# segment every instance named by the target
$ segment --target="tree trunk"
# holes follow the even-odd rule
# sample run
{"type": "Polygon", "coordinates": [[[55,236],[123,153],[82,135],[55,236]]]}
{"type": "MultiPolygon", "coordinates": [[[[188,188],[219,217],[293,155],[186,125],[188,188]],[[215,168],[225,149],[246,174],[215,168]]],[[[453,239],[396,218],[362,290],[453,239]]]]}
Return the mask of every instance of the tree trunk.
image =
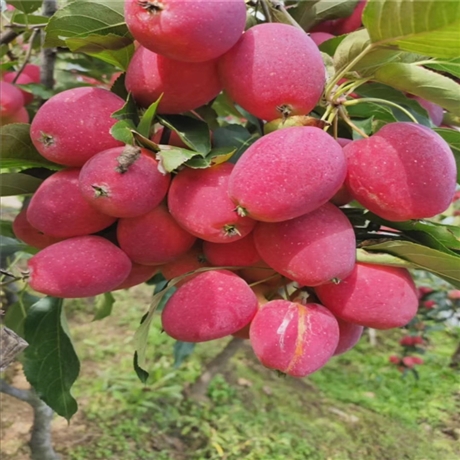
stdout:
{"type": "Polygon", "coordinates": [[[60,460],[61,457],[55,452],[52,445],[51,430],[51,424],[53,416],[53,410],[43,402],[33,390],[24,390],[16,388],[8,384],[2,379],[0,379],[0,391],[8,395],[16,398],[31,405],[33,409],[34,418],[29,446],[31,450],[31,460],[60,460]]]}
{"type": "Polygon", "coordinates": [[[244,340],[236,337],[233,337],[227,344],[221,352],[217,355],[207,364],[203,373],[190,387],[187,392],[188,396],[193,399],[199,400],[200,399],[204,399],[211,380],[224,369],[228,362],[235,354],[243,344],[244,340]]]}
{"type": "MultiPolygon", "coordinates": [[[[41,82],[46,88],[51,89],[54,87],[54,71],[57,52],[57,48],[43,48],[41,56],[41,69],[40,78],[41,82]]],[[[56,12],[58,7],[57,0],[43,0],[42,13],[45,16],[50,17],[56,12]]]]}

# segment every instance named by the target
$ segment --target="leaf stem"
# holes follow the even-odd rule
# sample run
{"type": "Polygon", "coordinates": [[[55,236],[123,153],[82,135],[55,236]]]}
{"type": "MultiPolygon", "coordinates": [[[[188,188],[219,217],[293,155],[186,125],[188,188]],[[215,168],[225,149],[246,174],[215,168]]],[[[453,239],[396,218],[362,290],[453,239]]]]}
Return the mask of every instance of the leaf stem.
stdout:
{"type": "Polygon", "coordinates": [[[348,114],[343,106],[342,106],[338,108],[338,110],[340,115],[343,119],[350,127],[364,138],[368,138],[369,136],[365,133],[353,123],[348,114]]]}
{"type": "Polygon", "coordinates": [[[325,91],[326,99],[329,99],[330,94],[337,83],[349,71],[368,53],[373,49],[373,45],[370,44],[350,62],[341,70],[337,73],[327,85],[325,91]]]}
{"type": "Polygon", "coordinates": [[[397,108],[401,111],[407,116],[415,123],[419,123],[413,115],[407,110],[398,104],[390,101],[378,98],[361,98],[359,99],[350,100],[343,102],[344,107],[345,106],[352,106],[356,105],[360,103],[373,102],[377,103],[384,104],[397,108]]]}

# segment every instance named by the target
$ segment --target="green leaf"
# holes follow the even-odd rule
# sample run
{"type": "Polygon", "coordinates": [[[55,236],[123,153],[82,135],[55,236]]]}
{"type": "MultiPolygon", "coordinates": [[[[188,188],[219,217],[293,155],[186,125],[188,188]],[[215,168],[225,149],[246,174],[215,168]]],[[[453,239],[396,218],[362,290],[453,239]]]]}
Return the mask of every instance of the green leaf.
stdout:
{"type": "Polygon", "coordinates": [[[410,93],[435,103],[457,115],[460,115],[460,85],[449,78],[427,69],[410,64],[396,63],[390,63],[378,69],[373,76],[375,80],[393,87],[401,91],[410,93]]]}
{"type": "Polygon", "coordinates": [[[455,288],[460,288],[460,256],[454,256],[425,246],[410,242],[404,241],[389,241],[391,242],[380,243],[364,247],[366,251],[375,251],[388,253],[405,260],[409,262],[416,268],[429,271],[451,283],[455,288]]]}
{"type": "Polygon", "coordinates": [[[113,293],[108,292],[103,294],[96,296],[95,303],[95,314],[93,320],[94,321],[100,320],[106,317],[110,316],[115,299],[112,294],[113,293]]]}
{"type": "Polygon", "coordinates": [[[18,295],[18,300],[9,306],[5,315],[4,320],[5,325],[17,333],[20,337],[25,338],[24,325],[25,321],[27,317],[28,312],[31,306],[40,300],[40,297],[31,294],[26,291],[18,295]]]}
{"type": "Polygon", "coordinates": [[[12,5],[13,6],[17,9],[27,14],[31,13],[37,10],[41,7],[42,3],[42,0],[7,0],[7,3],[12,5]]]}
{"type": "Polygon", "coordinates": [[[123,37],[130,37],[124,18],[124,4],[123,0],[77,0],[59,9],[53,16],[45,29],[46,35],[44,47],[48,47],[65,46],[65,39],[75,37],[85,37],[91,35],[105,35],[114,34],[123,37]]]}
{"type": "Polygon", "coordinates": [[[455,250],[460,250],[460,227],[433,222],[426,220],[415,220],[399,222],[388,221],[372,213],[366,212],[365,218],[380,225],[399,230],[405,235],[415,239],[419,239],[422,244],[429,241],[420,236],[423,235],[429,235],[445,247],[455,250]]]}
{"type": "Polygon", "coordinates": [[[112,113],[111,117],[121,121],[125,120],[129,120],[133,122],[133,127],[139,123],[139,117],[136,103],[131,93],[129,93],[126,99],[125,103],[122,108],[112,113]]]}
{"type": "Polygon", "coordinates": [[[158,106],[162,98],[162,94],[154,103],[152,103],[144,113],[137,127],[137,132],[143,136],[147,138],[149,137],[151,128],[155,117],[158,106]]]}
{"type": "Polygon", "coordinates": [[[34,193],[36,191],[43,181],[37,178],[26,174],[18,173],[4,173],[0,175],[0,196],[12,196],[30,194],[34,193]]]}
{"type": "Polygon", "coordinates": [[[2,162],[2,168],[15,168],[38,167],[44,167],[55,170],[63,167],[50,162],[39,154],[32,142],[30,136],[30,125],[19,123],[17,124],[9,124],[0,128],[0,143],[2,162]]]}
{"type": "Polygon", "coordinates": [[[147,371],[140,367],[139,362],[138,354],[136,350],[134,353],[133,366],[136,373],[140,381],[144,384],[146,384],[149,376],[149,374],[147,371]]]}
{"type": "Polygon", "coordinates": [[[178,368],[193,352],[197,343],[193,343],[177,341],[174,344],[174,368],[178,368]]]}
{"type": "Polygon", "coordinates": [[[358,4],[359,0],[320,0],[314,7],[315,11],[316,21],[318,22],[322,22],[329,19],[335,19],[349,17],[354,11],[358,4]]]}
{"type": "MultiPolygon", "coordinates": [[[[432,126],[426,110],[415,100],[406,96],[405,94],[389,86],[378,83],[367,83],[354,90],[358,95],[364,98],[376,98],[392,102],[402,106],[411,112],[412,115],[416,118],[418,122],[426,126],[432,126]]],[[[396,108],[392,110],[393,114],[397,119],[399,121],[409,121],[409,118],[396,108]]]]}
{"type": "Polygon", "coordinates": [[[69,336],[66,330],[66,323],[63,308],[63,300],[46,296],[31,306],[24,324],[25,340],[30,344],[24,353],[24,371],[27,379],[36,391],[41,399],[47,404],[58,414],[69,420],[77,412],[77,403],[71,394],[70,390],[80,371],[80,364],[69,336]]]}
{"type": "Polygon", "coordinates": [[[405,260],[390,254],[382,252],[369,252],[364,249],[358,248],[356,260],[359,262],[380,265],[384,265],[397,267],[410,268],[416,268],[415,265],[405,260]]]}
{"type": "Polygon", "coordinates": [[[6,220],[0,220],[0,235],[1,235],[6,237],[15,238],[15,236],[12,227],[12,221],[6,220]]]}
{"type": "MultiPolygon", "coordinates": [[[[344,40],[340,42],[334,54],[334,63],[337,73],[344,69],[359,55],[370,45],[370,38],[367,29],[362,29],[348,34],[344,40]]],[[[387,63],[394,61],[400,56],[401,52],[399,51],[384,49],[373,49],[368,52],[352,67],[347,71],[357,71],[363,76],[371,75],[376,69],[387,63]]]]}
{"type": "MultiPolygon", "coordinates": [[[[394,115],[392,111],[388,106],[380,105],[376,103],[368,102],[363,102],[351,106],[347,106],[347,110],[348,114],[352,117],[363,118],[367,118],[371,113],[375,119],[381,120],[389,123],[398,121],[394,115]]],[[[359,102],[359,99],[356,100],[359,102]]]]}
{"type": "Polygon", "coordinates": [[[444,60],[436,59],[429,63],[423,64],[432,69],[442,72],[448,73],[460,79],[460,57],[452,59],[448,60],[444,60]]]}
{"type": "Polygon", "coordinates": [[[206,123],[197,119],[181,115],[163,115],[158,117],[159,122],[164,126],[176,132],[182,141],[193,150],[202,154],[206,155],[211,149],[210,131],[206,123]]]}
{"type": "Polygon", "coordinates": [[[135,129],[134,123],[130,120],[123,120],[119,121],[112,126],[110,133],[114,139],[129,145],[134,145],[134,137],[133,132],[135,129]]]}
{"type": "Polygon", "coordinates": [[[184,165],[193,169],[203,169],[223,163],[229,160],[237,150],[235,148],[227,147],[221,147],[223,148],[214,149],[204,158],[198,156],[194,157],[186,162],[184,165]]]}
{"type": "Polygon", "coordinates": [[[458,57],[460,48],[460,2],[448,0],[369,0],[363,14],[363,23],[368,30],[373,43],[382,46],[390,46],[427,56],[450,59],[458,57]]]}
{"type": "MultiPolygon", "coordinates": [[[[353,123],[359,128],[366,134],[369,136],[375,132],[374,120],[373,116],[369,118],[363,119],[353,120],[353,123]]],[[[362,138],[360,134],[353,130],[352,134],[353,136],[353,140],[363,139],[362,138]]]]}
{"type": "Polygon", "coordinates": [[[26,26],[41,25],[47,24],[50,17],[33,14],[26,14],[20,13],[18,9],[14,13],[11,19],[11,22],[17,24],[21,24],[26,26]]]}
{"type": "Polygon", "coordinates": [[[435,128],[434,131],[438,133],[449,145],[453,153],[456,160],[457,168],[457,182],[460,183],[460,132],[456,130],[452,129],[440,128],[435,128]]]}
{"type": "Polygon", "coordinates": [[[319,47],[320,51],[327,54],[333,57],[338,47],[341,43],[347,36],[348,35],[342,35],[329,39],[322,43],[319,47]]]}
{"type": "Polygon", "coordinates": [[[8,237],[6,236],[0,235],[0,252],[4,257],[9,256],[17,252],[26,252],[32,254],[38,253],[38,249],[32,247],[20,241],[15,238],[8,237]]]}
{"type": "Polygon", "coordinates": [[[291,5],[289,4],[293,2],[286,2],[289,6],[289,12],[293,18],[304,30],[308,30],[315,21],[316,12],[314,8],[315,4],[321,0],[309,0],[311,1],[300,2],[296,1],[291,5]]]}
{"type": "Polygon", "coordinates": [[[105,35],[100,35],[92,34],[84,37],[75,37],[64,40],[66,44],[72,52],[88,54],[104,61],[122,70],[126,70],[134,52],[133,40],[128,37],[111,34],[105,35]]]}
{"type": "Polygon", "coordinates": [[[45,100],[49,99],[50,98],[57,93],[54,90],[46,88],[44,85],[36,83],[31,83],[29,84],[18,84],[17,86],[21,88],[21,89],[45,100]]]}
{"type": "Polygon", "coordinates": [[[185,163],[189,160],[197,156],[204,158],[196,152],[187,149],[171,146],[161,146],[161,150],[157,154],[157,159],[159,160],[161,169],[168,173],[173,171],[185,163]]]}
{"type": "Polygon", "coordinates": [[[126,90],[125,83],[125,78],[126,74],[122,72],[122,74],[118,76],[118,77],[112,85],[110,91],[122,98],[123,100],[127,100],[129,95],[128,91],[126,90]]]}

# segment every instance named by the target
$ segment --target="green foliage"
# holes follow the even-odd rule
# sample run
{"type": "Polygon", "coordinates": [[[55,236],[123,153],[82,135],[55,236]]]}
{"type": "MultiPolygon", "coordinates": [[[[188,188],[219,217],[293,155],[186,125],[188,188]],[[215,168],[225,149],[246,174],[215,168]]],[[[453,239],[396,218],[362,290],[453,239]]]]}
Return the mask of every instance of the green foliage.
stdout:
{"type": "Polygon", "coordinates": [[[0,186],[0,196],[15,196],[20,195],[31,194],[36,191],[42,182],[42,180],[32,176],[26,174],[18,173],[3,173],[2,176],[0,186]]]}
{"type": "Polygon", "coordinates": [[[92,0],[75,0],[57,11],[50,20],[45,30],[46,34],[45,45],[48,47],[68,45],[67,39],[79,38],[83,38],[91,36],[97,36],[97,41],[101,44],[105,44],[103,40],[98,37],[107,36],[107,43],[113,42],[113,35],[124,37],[130,37],[124,18],[123,9],[124,2],[121,0],[104,0],[96,2],[92,0]]]}
{"type": "Polygon", "coordinates": [[[7,3],[12,5],[13,6],[17,9],[27,14],[31,13],[37,10],[41,7],[42,3],[42,0],[7,0],[7,3]]]}
{"type": "Polygon", "coordinates": [[[115,299],[112,294],[113,293],[108,292],[100,295],[96,297],[95,302],[95,313],[93,321],[101,320],[111,315],[113,306],[115,299]]]}
{"type": "MultiPolygon", "coordinates": [[[[106,334],[94,334],[101,326],[88,323],[82,313],[75,314],[75,338],[86,368],[74,391],[85,402],[81,411],[86,430],[94,434],[86,440],[61,452],[71,460],[101,459],[132,460],[142,459],[167,460],[184,457],[191,460],[226,458],[230,460],[250,459],[337,460],[375,460],[404,458],[432,460],[456,458],[459,454],[458,443],[442,434],[441,430],[454,425],[458,407],[456,400],[457,375],[446,366],[456,338],[444,332],[435,334],[424,364],[420,370],[420,380],[402,376],[388,361],[389,350],[396,349],[402,333],[398,330],[378,332],[376,347],[370,346],[365,335],[355,350],[333,359],[325,368],[306,379],[280,378],[257,363],[246,347],[233,359],[223,375],[216,376],[210,384],[207,401],[195,402],[183,396],[182,389],[202,373],[202,363],[218,353],[225,341],[217,341],[197,346],[193,355],[178,369],[173,369],[172,340],[160,333],[152,337],[151,382],[146,386],[137,382],[131,371],[131,354],[123,340],[113,341],[112,337],[121,337],[134,326],[141,309],[132,307],[132,293],[116,293],[118,308],[127,314],[109,317],[104,324],[106,334]]],[[[136,298],[148,297],[148,291],[142,297],[140,288],[136,290],[136,298]]]]}
{"type": "Polygon", "coordinates": [[[60,166],[50,162],[38,153],[33,144],[30,137],[30,124],[8,124],[0,128],[0,140],[2,159],[2,168],[17,168],[40,167],[46,167],[50,169],[60,169],[60,166]]]}
{"type": "Polygon", "coordinates": [[[26,377],[40,397],[44,401],[59,415],[69,420],[77,412],[77,403],[69,391],[77,378],[80,370],[80,364],[67,330],[62,299],[46,297],[31,306],[27,313],[24,325],[24,338],[29,344],[24,353],[24,370],[26,377]]]}
{"type": "Polygon", "coordinates": [[[429,0],[421,2],[417,0],[369,0],[363,14],[363,22],[369,33],[372,43],[379,46],[391,46],[399,49],[432,57],[443,58],[458,58],[458,44],[460,40],[460,3],[447,0],[429,0]]]}

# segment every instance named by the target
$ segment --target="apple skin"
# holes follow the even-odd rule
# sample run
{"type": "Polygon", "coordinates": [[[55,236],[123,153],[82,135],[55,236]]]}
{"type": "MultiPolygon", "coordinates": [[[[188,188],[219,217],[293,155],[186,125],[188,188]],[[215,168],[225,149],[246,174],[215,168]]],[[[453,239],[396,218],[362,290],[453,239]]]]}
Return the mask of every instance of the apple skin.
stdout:
{"type": "Polygon", "coordinates": [[[178,114],[195,109],[207,103],[219,94],[222,89],[217,72],[217,63],[213,61],[207,61],[203,63],[193,63],[176,61],[152,52],[141,46],[135,52],[127,69],[125,83],[127,90],[131,92],[137,103],[142,107],[148,107],[163,94],[162,98],[158,106],[158,113],[167,114],[178,114]]]}
{"type": "Polygon", "coordinates": [[[132,268],[127,278],[113,290],[129,289],[130,287],[134,287],[147,281],[155,275],[159,270],[159,268],[155,266],[150,266],[132,263],[132,268]]]}
{"type": "Polygon", "coordinates": [[[27,244],[38,249],[42,249],[60,241],[62,239],[53,237],[46,235],[35,228],[31,225],[27,219],[27,211],[25,207],[18,213],[13,222],[12,227],[15,236],[27,244]]]}
{"type": "Polygon", "coordinates": [[[417,291],[409,272],[403,268],[357,263],[352,273],[338,284],[326,284],[315,288],[316,294],[322,303],[335,315],[343,320],[363,326],[378,329],[387,329],[405,326],[416,315],[418,307],[418,300],[417,291]]]}
{"type": "Polygon", "coordinates": [[[258,306],[258,299],[246,282],[232,272],[225,270],[212,270],[201,273],[181,286],[169,299],[162,313],[162,325],[166,333],[177,340],[188,342],[202,342],[221,338],[237,332],[249,323],[256,313],[258,306]]]}
{"type": "Polygon", "coordinates": [[[255,246],[253,238],[253,233],[251,233],[239,240],[229,243],[215,243],[204,241],[203,244],[203,251],[206,258],[213,266],[221,266],[244,267],[253,265],[260,261],[260,257],[255,246]]]}
{"type": "MultiPolygon", "coordinates": [[[[34,83],[32,78],[26,73],[22,72],[15,83],[20,85],[23,84],[27,84],[34,83]]],[[[29,104],[34,100],[34,95],[31,93],[19,88],[23,96],[24,102],[24,106],[29,104]]],[[[17,72],[6,72],[3,76],[3,80],[7,82],[12,83],[15,78],[16,78],[17,72]]]]}
{"type": "Polygon", "coordinates": [[[95,233],[108,227],[115,222],[116,218],[102,213],[90,205],[81,194],[79,184],[80,169],[74,168],[68,168],[55,173],[43,181],[32,197],[27,209],[27,219],[33,227],[47,235],[57,238],[67,238],[95,233]]]}
{"type": "Polygon", "coordinates": [[[171,180],[170,175],[161,173],[158,168],[158,162],[147,149],[128,147],[117,147],[99,153],[89,159],[81,169],[79,177],[80,190],[84,198],[96,209],[105,214],[116,217],[135,217],[146,213],[158,206],[165,197],[171,180]],[[124,169],[120,169],[120,164],[124,159],[133,159],[131,164],[124,169]]]}
{"type": "Polygon", "coordinates": [[[253,319],[250,328],[250,339],[252,347],[257,357],[265,367],[275,369],[295,377],[304,377],[323,367],[332,356],[337,347],[339,340],[339,327],[336,319],[333,314],[320,304],[311,303],[304,305],[300,303],[283,300],[273,300],[262,306],[253,319]]]}
{"type": "MultiPolygon", "coordinates": [[[[211,267],[205,257],[202,248],[201,240],[198,240],[191,249],[181,256],[161,266],[160,270],[163,276],[167,280],[171,280],[175,278],[205,267],[211,267]]],[[[180,281],[174,286],[178,287],[195,277],[197,274],[186,276],[182,281],[180,281]]]]}
{"type": "Polygon", "coordinates": [[[336,317],[339,327],[340,334],[339,338],[339,342],[335,351],[334,356],[342,354],[348,351],[354,347],[359,341],[362,335],[364,327],[363,326],[348,322],[336,317]]]}
{"type": "Polygon", "coordinates": [[[234,165],[226,162],[206,169],[196,169],[186,168],[179,172],[172,181],[168,195],[168,207],[175,220],[186,230],[193,235],[206,241],[217,243],[228,243],[236,241],[244,237],[252,231],[256,223],[252,218],[239,216],[235,210],[235,206],[228,196],[228,184],[234,165]]]}
{"type": "Polygon", "coordinates": [[[200,62],[209,61],[218,57],[226,52],[238,41],[244,30],[246,22],[246,6],[244,0],[159,0],[150,4],[155,3],[157,8],[148,9],[148,1],[130,0],[125,0],[125,20],[130,31],[136,40],[143,46],[149,50],[174,60],[192,62],[200,62]]]}
{"type": "Polygon", "coordinates": [[[17,112],[23,107],[24,103],[24,99],[22,93],[20,89],[14,85],[8,82],[4,81],[0,81],[0,114],[1,118],[6,117],[10,117],[17,112]]]}
{"type": "Polygon", "coordinates": [[[266,222],[280,222],[300,216],[316,209],[332,198],[342,185],[347,173],[346,160],[342,147],[328,134],[316,127],[291,127],[269,133],[256,141],[247,149],[235,165],[229,180],[229,195],[236,205],[251,218],[266,222]]]}
{"type": "Polygon", "coordinates": [[[53,162],[70,167],[81,167],[91,157],[104,150],[124,145],[111,136],[110,131],[117,120],[111,117],[112,113],[122,108],[125,103],[123,99],[105,89],[92,87],[79,87],[64,91],[55,95],[40,107],[32,121],[30,130],[32,142],[42,156],[53,162]]]}
{"type": "Polygon", "coordinates": [[[348,164],[348,173],[345,185],[355,199],[370,211],[385,219],[396,222],[414,219],[422,219],[434,216],[446,210],[451,203],[455,193],[457,177],[455,158],[449,146],[439,134],[426,127],[411,122],[397,122],[387,124],[371,137],[351,142],[343,148],[348,164]]]}
{"type": "Polygon", "coordinates": [[[98,236],[90,235],[70,238],[47,247],[27,261],[30,272],[29,286],[38,292],[55,297],[66,298],[78,298],[94,296],[110,291],[122,283],[127,277],[131,270],[131,262],[124,252],[108,240],[98,236]]]}
{"type": "Polygon", "coordinates": [[[0,126],[2,126],[13,123],[29,123],[30,119],[29,115],[25,107],[20,107],[18,111],[15,112],[7,117],[5,116],[6,117],[1,116],[0,121],[0,126]]]}
{"type": "Polygon", "coordinates": [[[236,45],[219,59],[219,75],[225,90],[233,101],[258,118],[269,121],[279,118],[283,115],[305,115],[311,112],[320,99],[325,83],[325,68],[318,47],[310,37],[302,31],[290,25],[278,23],[266,23],[257,25],[246,31],[236,45]]]}
{"type": "Polygon", "coordinates": [[[119,219],[117,227],[117,238],[120,246],[130,258],[134,262],[145,265],[161,265],[171,261],[183,255],[192,247],[196,240],[195,237],[180,227],[168,211],[166,206],[162,203],[151,211],[143,215],[131,218],[123,218],[119,219]]]}
{"type": "Polygon", "coordinates": [[[294,219],[276,223],[259,223],[254,230],[254,240],[256,248],[262,259],[272,268],[282,275],[297,282],[300,286],[316,286],[345,278],[352,272],[355,263],[356,245],[355,235],[351,224],[343,212],[329,202],[314,211],[294,219]]]}

